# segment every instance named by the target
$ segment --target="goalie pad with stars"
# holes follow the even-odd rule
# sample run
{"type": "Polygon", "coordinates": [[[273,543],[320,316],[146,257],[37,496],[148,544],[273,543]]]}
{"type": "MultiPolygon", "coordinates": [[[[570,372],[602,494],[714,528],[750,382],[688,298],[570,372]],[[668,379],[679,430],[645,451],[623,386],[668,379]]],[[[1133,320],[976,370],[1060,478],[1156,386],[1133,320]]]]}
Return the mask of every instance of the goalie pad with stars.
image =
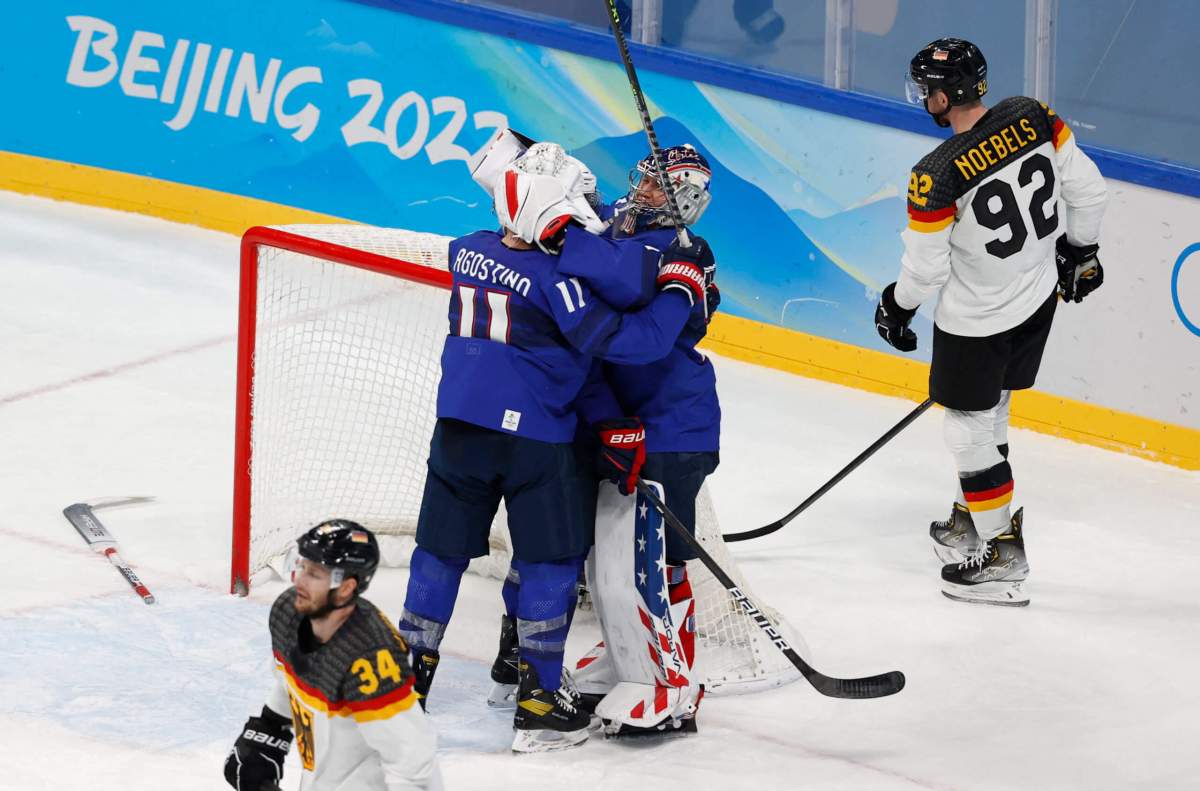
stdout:
{"type": "MultiPolygon", "coordinates": [[[[588,582],[604,641],[577,664],[576,679],[581,692],[605,695],[595,710],[613,732],[623,729],[653,729],[681,722],[693,715],[701,694],[699,680],[692,665],[693,652],[685,649],[683,632],[692,627],[692,598],[671,604],[665,553],[665,525],[659,513],[641,496],[620,496],[616,486],[606,481],[600,485],[596,521],[596,542],[586,566],[588,582]]],[[[669,506],[669,496],[658,483],[646,481],[669,506]]]]}

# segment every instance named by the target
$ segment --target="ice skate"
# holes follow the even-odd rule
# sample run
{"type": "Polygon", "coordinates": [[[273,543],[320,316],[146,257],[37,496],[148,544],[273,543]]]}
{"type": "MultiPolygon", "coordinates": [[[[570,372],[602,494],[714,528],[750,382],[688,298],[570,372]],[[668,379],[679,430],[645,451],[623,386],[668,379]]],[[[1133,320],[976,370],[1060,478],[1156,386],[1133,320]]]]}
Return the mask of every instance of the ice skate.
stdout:
{"type": "Polygon", "coordinates": [[[947,520],[931,522],[929,533],[934,543],[935,556],[944,564],[959,564],[968,556],[978,551],[981,542],[973,524],[970,512],[964,504],[954,502],[950,516],[947,520]]]}
{"type": "Polygon", "coordinates": [[[488,706],[500,708],[514,708],[517,704],[517,693],[519,681],[518,665],[519,659],[518,637],[515,620],[505,614],[502,619],[498,653],[491,669],[491,677],[493,686],[488,698],[488,706]]]}
{"type": "Polygon", "coordinates": [[[410,659],[414,675],[414,690],[417,694],[422,710],[426,709],[426,701],[437,666],[440,660],[440,654],[436,650],[412,648],[410,659]]]}
{"type": "Polygon", "coordinates": [[[1009,530],[987,542],[980,550],[970,555],[960,563],[947,565],[942,568],[943,594],[951,600],[1013,607],[1029,605],[1029,596],[1022,590],[1029,571],[1023,540],[1023,509],[1019,509],[1012,517],[1009,530]]]}
{"type": "Polygon", "coordinates": [[[519,683],[516,713],[514,717],[514,738],[512,750],[518,753],[544,752],[565,749],[580,744],[588,739],[591,716],[575,705],[568,690],[562,688],[552,691],[541,689],[535,670],[524,661],[519,666],[519,683]]]}

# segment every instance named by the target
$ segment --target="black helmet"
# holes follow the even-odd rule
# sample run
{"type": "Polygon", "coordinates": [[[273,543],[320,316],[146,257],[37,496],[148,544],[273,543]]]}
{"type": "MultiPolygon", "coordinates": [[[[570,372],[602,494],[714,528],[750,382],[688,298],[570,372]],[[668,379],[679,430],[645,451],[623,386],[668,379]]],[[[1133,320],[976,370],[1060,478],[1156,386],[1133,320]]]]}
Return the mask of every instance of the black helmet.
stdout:
{"type": "Polygon", "coordinates": [[[987,63],[978,47],[965,40],[953,38],[942,38],[929,43],[912,58],[906,80],[906,96],[911,103],[925,104],[931,91],[939,89],[945,92],[951,106],[967,104],[980,99],[987,91],[987,63]]]}
{"type": "Polygon", "coordinates": [[[335,587],[348,577],[354,577],[358,582],[356,594],[360,594],[366,590],[379,564],[380,552],[377,540],[371,531],[353,521],[341,519],[332,519],[320,523],[303,534],[297,541],[299,555],[329,568],[335,573],[331,585],[335,587]]]}

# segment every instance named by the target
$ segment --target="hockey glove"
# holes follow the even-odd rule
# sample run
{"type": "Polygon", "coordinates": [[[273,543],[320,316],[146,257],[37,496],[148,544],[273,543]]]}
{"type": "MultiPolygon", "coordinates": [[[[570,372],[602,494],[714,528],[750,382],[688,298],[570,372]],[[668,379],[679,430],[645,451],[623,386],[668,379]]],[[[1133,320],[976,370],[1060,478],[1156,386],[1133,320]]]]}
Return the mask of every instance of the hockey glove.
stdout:
{"type": "Polygon", "coordinates": [[[274,791],[282,778],[284,762],[292,742],[291,721],[264,705],[261,716],[250,717],[227,758],[224,767],[224,776],[228,784],[239,791],[274,791]]]}
{"type": "Polygon", "coordinates": [[[681,247],[678,240],[673,241],[662,256],[657,278],[657,283],[659,291],[679,290],[688,297],[690,304],[694,305],[705,299],[705,290],[710,279],[706,274],[706,268],[711,266],[715,270],[710,249],[704,239],[698,236],[691,236],[691,247],[681,247]]]}
{"type": "Polygon", "coordinates": [[[1103,284],[1103,270],[1097,256],[1098,244],[1077,246],[1068,242],[1065,235],[1058,237],[1056,244],[1056,261],[1058,272],[1058,289],[1064,301],[1077,303],[1103,284]]]}
{"type": "Polygon", "coordinates": [[[638,418],[622,418],[603,421],[595,425],[600,441],[598,460],[598,474],[617,484],[622,494],[627,495],[635,490],[646,455],[644,446],[645,434],[643,426],[638,418]]]}
{"type": "Polygon", "coordinates": [[[917,346],[917,335],[908,327],[916,312],[916,309],[903,309],[895,302],[894,293],[896,284],[892,283],[885,288],[876,309],[875,320],[877,330],[881,338],[898,350],[904,352],[914,351],[917,346]]]}
{"type": "Polygon", "coordinates": [[[712,317],[718,310],[721,300],[719,289],[715,282],[710,282],[706,289],[706,317],[707,321],[711,321],[712,317]]]}

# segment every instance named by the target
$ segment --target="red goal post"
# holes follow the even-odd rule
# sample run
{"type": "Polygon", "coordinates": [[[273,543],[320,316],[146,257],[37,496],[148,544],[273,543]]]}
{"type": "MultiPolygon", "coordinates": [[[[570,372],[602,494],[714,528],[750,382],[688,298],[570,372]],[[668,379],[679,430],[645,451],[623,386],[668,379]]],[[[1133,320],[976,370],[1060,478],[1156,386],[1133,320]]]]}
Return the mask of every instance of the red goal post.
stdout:
{"type": "MultiPolygon", "coordinates": [[[[407,261],[357,246],[319,239],[293,230],[255,226],[242,236],[240,262],[239,322],[237,353],[235,449],[233,499],[233,529],[231,579],[231,592],[242,594],[248,592],[251,570],[251,527],[253,392],[258,321],[258,308],[260,249],[265,248],[281,250],[363,270],[448,290],[453,279],[445,266],[444,251],[438,268],[435,253],[426,248],[422,251],[425,262],[407,261]]],[[[340,232],[348,226],[329,226],[340,232]]],[[[313,228],[305,225],[304,230],[311,233],[313,228]]],[[[417,237],[434,238],[432,234],[417,237]]]]}

